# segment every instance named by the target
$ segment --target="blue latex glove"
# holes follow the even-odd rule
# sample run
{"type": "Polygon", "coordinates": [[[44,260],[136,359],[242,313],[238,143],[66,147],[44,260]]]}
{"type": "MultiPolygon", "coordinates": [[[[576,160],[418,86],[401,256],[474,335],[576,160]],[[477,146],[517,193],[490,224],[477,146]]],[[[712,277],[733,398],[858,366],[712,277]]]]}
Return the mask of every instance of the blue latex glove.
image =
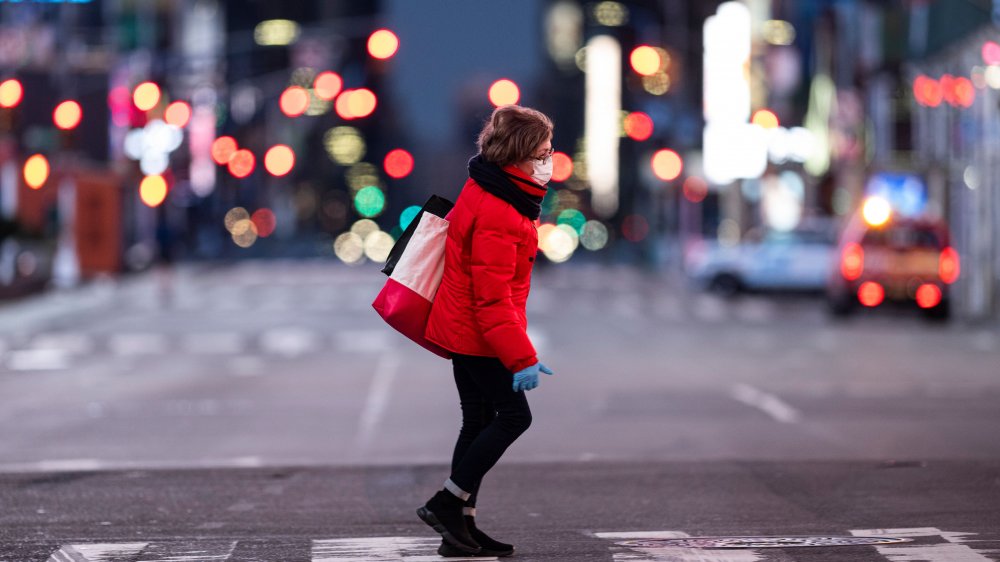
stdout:
{"type": "Polygon", "coordinates": [[[553,371],[540,362],[538,362],[533,365],[515,373],[513,379],[513,389],[515,392],[532,390],[539,385],[539,372],[549,375],[554,374],[553,371]]]}

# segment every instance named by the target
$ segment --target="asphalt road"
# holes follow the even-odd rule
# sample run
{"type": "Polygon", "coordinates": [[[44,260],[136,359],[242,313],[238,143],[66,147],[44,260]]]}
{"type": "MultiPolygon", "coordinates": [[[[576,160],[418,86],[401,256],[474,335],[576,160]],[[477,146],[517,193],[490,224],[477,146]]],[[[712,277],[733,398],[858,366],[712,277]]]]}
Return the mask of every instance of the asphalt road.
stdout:
{"type": "MultiPolygon", "coordinates": [[[[483,490],[483,517],[498,534],[519,542],[519,560],[998,560],[1000,464],[1000,331],[997,326],[929,325],[910,315],[865,314],[844,323],[829,320],[815,297],[752,296],[731,302],[688,291],[675,278],[620,268],[568,265],[537,271],[529,307],[530,333],[544,361],[557,372],[529,395],[535,424],[510,451],[483,490]],[[837,535],[888,529],[913,541],[896,545],[718,551],[614,546],[638,532],[646,539],[707,535],[837,535]]],[[[383,279],[375,267],[350,268],[322,262],[271,263],[180,269],[169,284],[151,274],[0,306],[0,553],[0,561],[69,560],[430,560],[435,545],[411,511],[440,483],[457,429],[458,409],[448,364],[388,331],[369,307],[383,279]]]]}

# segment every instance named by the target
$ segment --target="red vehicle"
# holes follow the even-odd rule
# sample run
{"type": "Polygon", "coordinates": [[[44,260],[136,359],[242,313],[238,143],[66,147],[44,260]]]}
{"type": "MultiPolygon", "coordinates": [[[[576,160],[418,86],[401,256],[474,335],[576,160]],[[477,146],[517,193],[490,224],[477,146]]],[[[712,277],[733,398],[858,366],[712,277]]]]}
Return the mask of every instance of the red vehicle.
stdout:
{"type": "Polygon", "coordinates": [[[842,233],[838,247],[838,264],[832,270],[827,289],[827,299],[831,312],[838,316],[846,316],[861,307],[875,308],[890,304],[915,305],[930,319],[946,320],[950,311],[949,286],[958,279],[960,272],[959,254],[950,245],[949,231],[945,223],[939,220],[895,217],[888,213],[873,221],[866,213],[853,218],[842,233]]]}

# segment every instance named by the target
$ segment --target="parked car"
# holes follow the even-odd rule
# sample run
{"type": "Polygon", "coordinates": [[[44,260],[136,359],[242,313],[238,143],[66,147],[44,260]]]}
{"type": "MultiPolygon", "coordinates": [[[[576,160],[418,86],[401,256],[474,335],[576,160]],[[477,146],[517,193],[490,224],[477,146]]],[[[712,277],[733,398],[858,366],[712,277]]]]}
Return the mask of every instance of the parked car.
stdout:
{"type": "Polygon", "coordinates": [[[838,263],[831,273],[827,284],[827,298],[830,311],[836,316],[846,316],[861,307],[875,308],[893,304],[918,307],[930,319],[944,320],[948,317],[950,309],[950,286],[958,279],[960,272],[959,254],[951,247],[948,227],[942,220],[926,218],[908,218],[891,216],[882,224],[872,224],[859,215],[849,222],[840,237],[838,248],[838,263]]]}
{"type": "Polygon", "coordinates": [[[823,292],[833,263],[835,244],[835,231],[831,221],[816,219],[804,223],[792,231],[760,230],[748,232],[741,243],[729,246],[715,242],[705,242],[687,252],[686,267],[689,277],[699,286],[725,296],[733,296],[744,291],[772,291],[823,292]]]}

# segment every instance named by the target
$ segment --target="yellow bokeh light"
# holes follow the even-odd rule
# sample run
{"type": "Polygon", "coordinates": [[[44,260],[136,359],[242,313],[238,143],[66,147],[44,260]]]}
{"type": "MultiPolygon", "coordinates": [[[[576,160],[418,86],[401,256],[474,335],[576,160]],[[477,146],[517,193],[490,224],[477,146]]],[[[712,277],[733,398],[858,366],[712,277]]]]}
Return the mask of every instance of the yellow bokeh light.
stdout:
{"type": "Polygon", "coordinates": [[[595,6],[593,12],[594,19],[601,25],[609,27],[616,27],[621,26],[628,22],[629,12],[626,6],[620,2],[612,1],[602,1],[595,6]]]}
{"type": "Polygon", "coordinates": [[[20,82],[15,79],[8,79],[0,84],[0,107],[10,108],[19,104],[23,97],[23,88],[20,82]]]}
{"type": "Polygon", "coordinates": [[[363,188],[372,185],[382,186],[379,180],[377,168],[373,164],[366,162],[360,162],[351,166],[345,174],[346,182],[353,192],[358,191],[363,188]]]}
{"type": "Polygon", "coordinates": [[[296,41],[300,34],[300,29],[298,24],[294,21],[283,19],[261,21],[255,28],[254,33],[255,42],[259,45],[264,46],[281,46],[288,45],[296,41]]]}
{"type": "Polygon", "coordinates": [[[378,263],[385,262],[388,257],[389,253],[395,242],[391,235],[383,231],[376,231],[364,238],[364,252],[367,258],[372,261],[378,263]]]}
{"type": "Polygon", "coordinates": [[[887,200],[881,197],[872,196],[865,201],[862,208],[862,214],[864,219],[869,225],[877,227],[886,224],[891,217],[892,211],[891,206],[887,200]]]}
{"type": "Polygon", "coordinates": [[[539,235],[540,241],[544,235],[544,241],[539,245],[547,259],[555,263],[561,263],[567,261],[572,255],[576,248],[578,241],[573,229],[567,225],[554,226],[552,225],[546,225],[552,227],[544,230],[539,227],[539,235]]]}
{"type": "Polygon", "coordinates": [[[489,89],[488,96],[491,103],[495,106],[499,106],[516,104],[519,100],[520,96],[520,92],[518,87],[513,81],[506,79],[500,79],[493,83],[489,89]]]}
{"type": "Polygon", "coordinates": [[[66,130],[75,128],[80,122],[82,118],[82,109],[78,102],[71,100],[67,100],[59,104],[55,109],[53,115],[53,119],[56,126],[61,129],[66,130]]]}
{"type": "Polygon", "coordinates": [[[351,232],[346,232],[339,235],[334,242],[334,253],[343,263],[351,265],[360,263],[364,256],[364,244],[363,240],[358,234],[351,232]]]}
{"type": "Polygon", "coordinates": [[[246,209],[242,207],[236,207],[229,210],[224,217],[225,228],[231,233],[233,233],[237,223],[244,220],[248,221],[250,219],[250,215],[246,209]]]}
{"type": "Polygon", "coordinates": [[[28,158],[25,163],[23,171],[23,176],[27,185],[32,189],[40,189],[45,183],[49,177],[50,169],[49,163],[46,157],[40,154],[36,154],[28,158]]]}
{"type": "Polygon", "coordinates": [[[144,178],[140,184],[140,198],[143,203],[150,207],[156,207],[163,203],[168,193],[168,188],[166,180],[161,175],[151,175],[144,178]]]}
{"type": "Polygon", "coordinates": [[[766,129],[773,129],[779,127],[779,120],[775,113],[766,109],[760,109],[753,114],[752,119],[752,123],[766,129]]]}
{"type": "Polygon", "coordinates": [[[661,58],[657,50],[650,46],[644,45],[636,48],[631,52],[630,60],[633,70],[639,74],[645,76],[649,76],[654,74],[660,70],[661,66],[661,58]]]}
{"type": "Polygon", "coordinates": [[[338,164],[347,165],[359,162],[366,152],[366,146],[363,138],[358,130],[352,127],[341,126],[330,129],[324,136],[324,145],[332,160],[338,164]]]}
{"type": "Polygon", "coordinates": [[[161,96],[161,92],[159,86],[152,82],[143,82],[136,87],[133,94],[133,100],[136,107],[141,110],[146,111],[151,109],[159,103],[161,96]]]}
{"type": "Polygon", "coordinates": [[[370,219],[361,219],[352,224],[350,231],[351,232],[358,235],[363,240],[373,233],[379,231],[380,229],[377,223],[370,219]]]}
{"type": "Polygon", "coordinates": [[[642,77],[642,84],[645,91],[653,95],[662,95],[666,93],[670,90],[672,84],[669,75],[661,70],[652,75],[642,77]]]}
{"type": "Polygon", "coordinates": [[[374,32],[369,38],[367,46],[368,50],[372,57],[379,59],[387,59],[393,56],[398,49],[399,45],[398,37],[392,32],[386,29],[381,29],[374,32]]]}
{"type": "Polygon", "coordinates": [[[245,219],[237,222],[233,229],[232,238],[235,244],[243,248],[248,248],[254,244],[258,238],[258,231],[256,226],[252,220],[245,219]]]}

